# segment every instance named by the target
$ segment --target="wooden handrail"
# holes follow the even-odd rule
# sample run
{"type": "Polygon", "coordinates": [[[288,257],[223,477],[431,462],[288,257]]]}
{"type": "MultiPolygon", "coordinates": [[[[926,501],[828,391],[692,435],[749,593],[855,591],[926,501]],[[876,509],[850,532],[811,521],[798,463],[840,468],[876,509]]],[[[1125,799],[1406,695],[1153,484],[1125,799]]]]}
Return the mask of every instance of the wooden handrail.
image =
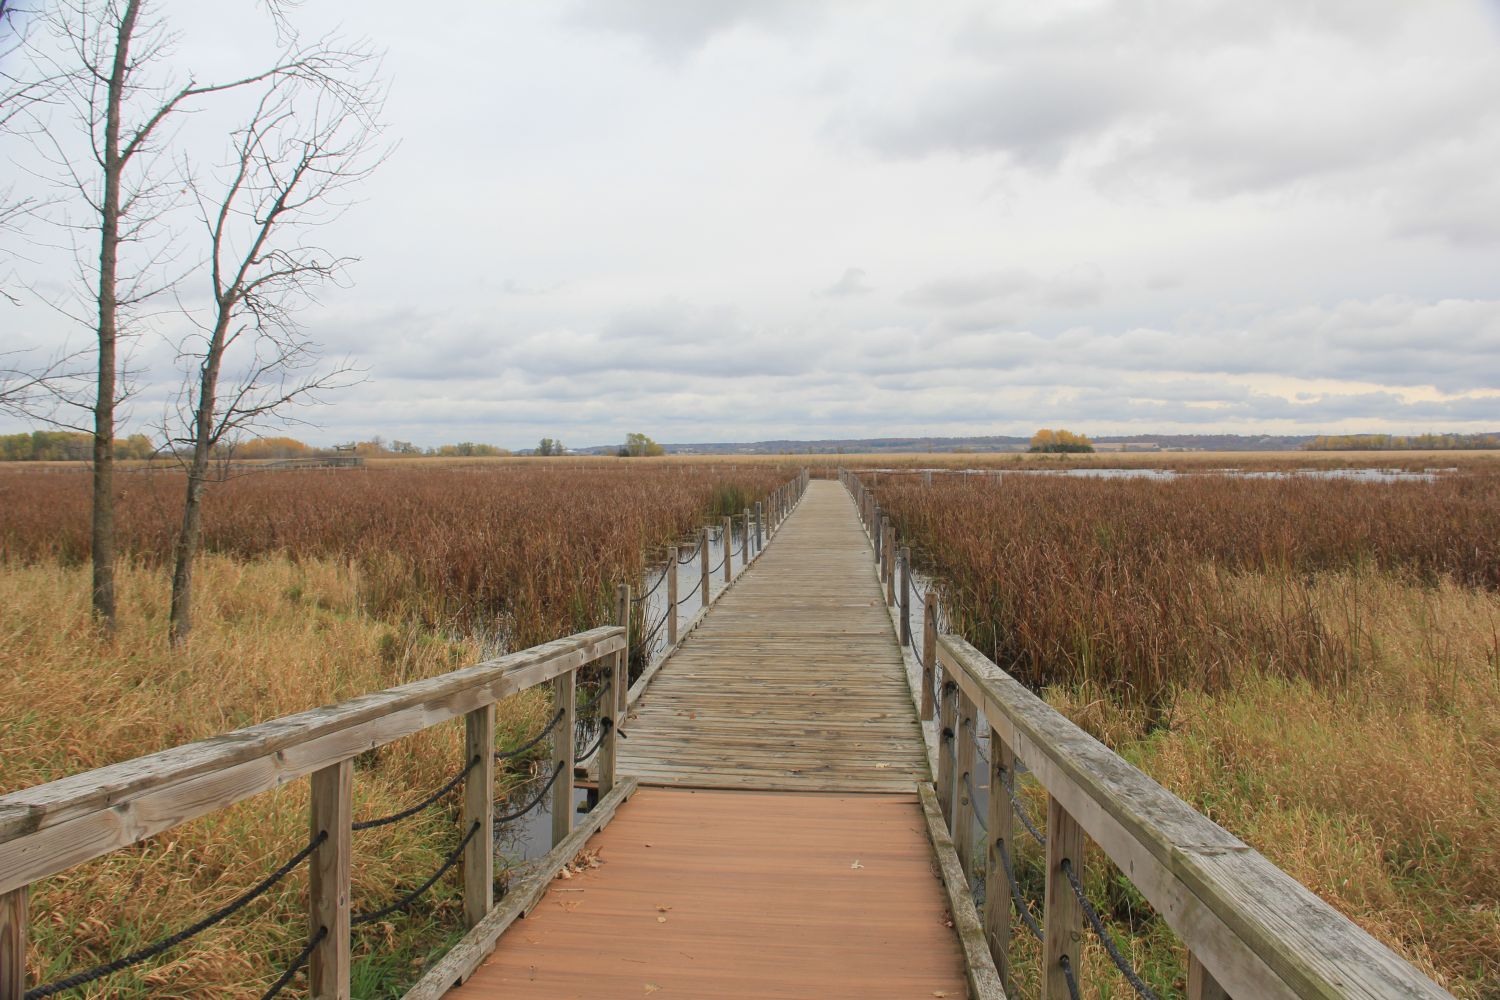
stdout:
{"type": "Polygon", "coordinates": [[[1115,862],[1229,994],[1237,997],[1444,998],[1450,994],[1249,846],[1201,814],[1064,717],[960,637],[938,635],[938,656],[945,673],[980,707],[997,737],[1026,764],[1051,797],[1115,862]]]}
{"type": "Polygon", "coordinates": [[[282,718],[0,796],[0,893],[8,892],[335,763],[467,713],[516,692],[570,672],[624,647],[624,630],[608,625],[442,675],[282,718]]]}

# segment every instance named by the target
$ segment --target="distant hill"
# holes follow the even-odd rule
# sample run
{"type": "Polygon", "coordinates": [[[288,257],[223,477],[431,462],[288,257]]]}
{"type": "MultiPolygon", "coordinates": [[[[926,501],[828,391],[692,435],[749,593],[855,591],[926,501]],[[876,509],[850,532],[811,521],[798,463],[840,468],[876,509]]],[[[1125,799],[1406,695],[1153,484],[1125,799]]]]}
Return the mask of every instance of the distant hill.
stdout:
{"type": "MultiPolygon", "coordinates": [[[[987,453],[1024,452],[1029,445],[1030,437],[1008,436],[974,436],[970,437],[905,437],[848,439],[772,440],[749,442],[668,443],[663,446],[668,454],[732,455],[737,454],[869,454],[923,452],[964,452],[987,453]]],[[[1105,451],[1282,451],[1299,450],[1314,439],[1314,435],[1256,435],[1210,434],[1142,435],[1098,436],[1090,438],[1105,451]]],[[[575,449],[577,454],[615,454],[620,446],[614,444],[575,449]]]]}

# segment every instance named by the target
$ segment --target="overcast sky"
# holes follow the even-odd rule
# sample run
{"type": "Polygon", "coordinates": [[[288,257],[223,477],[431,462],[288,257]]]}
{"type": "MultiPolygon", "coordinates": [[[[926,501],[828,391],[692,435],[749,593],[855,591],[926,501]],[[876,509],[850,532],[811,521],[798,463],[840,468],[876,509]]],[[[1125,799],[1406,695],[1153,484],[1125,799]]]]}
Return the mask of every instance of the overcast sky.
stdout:
{"type": "MultiPolygon", "coordinates": [[[[359,258],[348,288],[328,291],[301,319],[331,357],[351,355],[367,370],[367,382],[333,396],[299,435],[319,442],[375,435],[427,444],[465,439],[528,447],[544,434],[578,445],[612,442],[637,429],[663,441],[1024,433],[1052,424],[1092,433],[1489,430],[1500,426],[1500,13],[1496,0],[1136,0],[1015,4],[599,0],[587,3],[453,2],[436,9],[386,0],[307,0],[294,15],[309,33],[336,26],[386,49],[389,134],[400,146],[322,242],[359,258]]],[[[182,34],[177,60],[204,77],[272,42],[262,11],[249,1],[165,5],[182,34]]],[[[171,393],[171,350],[148,339],[136,351],[145,372],[131,419],[149,425],[171,393]]],[[[0,307],[4,343],[54,345],[68,330],[44,306],[0,307]]],[[[56,263],[7,241],[21,272],[56,263]]],[[[178,138],[215,149],[207,118],[178,138]]],[[[25,159],[19,141],[2,138],[8,160],[25,159]]]]}

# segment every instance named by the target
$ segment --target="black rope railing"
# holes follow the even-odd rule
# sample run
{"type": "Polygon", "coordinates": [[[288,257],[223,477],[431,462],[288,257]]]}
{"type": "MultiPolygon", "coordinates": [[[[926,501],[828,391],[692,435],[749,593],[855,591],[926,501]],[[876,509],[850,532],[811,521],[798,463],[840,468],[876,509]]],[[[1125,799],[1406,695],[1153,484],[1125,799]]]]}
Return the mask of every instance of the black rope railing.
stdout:
{"type": "Polygon", "coordinates": [[[350,825],[353,831],[361,831],[390,825],[415,815],[434,804],[457,788],[480,762],[480,757],[476,755],[469,761],[467,765],[436,791],[420,802],[407,808],[383,817],[355,822],[350,825]]]}
{"type": "Polygon", "coordinates": [[[696,595],[703,585],[703,577],[700,575],[698,581],[690,592],[686,595],[678,600],[677,604],[680,606],[696,595]]]}
{"type": "Polygon", "coordinates": [[[482,827],[482,822],[476,819],[459,843],[446,857],[438,869],[418,887],[390,904],[377,910],[352,915],[350,919],[351,928],[365,925],[405,910],[424,894],[448,871],[455,865],[469,843],[482,827]]]}
{"type": "Polygon", "coordinates": [[[721,558],[717,564],[710,569],[710,575],[719,572],[723,567],[725,563],[725,559],[729,556],[727,552],[725,558],[721,558]]]}
{"type": "Polygon", "coordinates": [[[1063,973],[1069,993],[1070,1000],[1080,1000],[1080,993],[1071,962],[1067,954],[1060,954],[1058,960],[1058,964],[1063,973]]]}
{"type": "Polygon", "coordinates": [[[553,768],[552,773],[533,799],[520,809],[512,813],[494,818],[492,823],[499,825],[521,818],[535,808],[555,783],[563,770],[562,762],[555,762],[553,768]]]}
{"type": "Polygon", "coordinates": [[[1159,1000],[1158,996],[1141,978],[1120,950],[1109,933],[1098,913],[1085,893],[1083,887],[1070,859],[1065,858],[1060,862],[1060,867],[1081,907],[1088,922],[1116,967],[1143,1000],[1159,1000]]]}
{"type": "Polygon", "coordinates": [[[703,542],[703,534],[700,533],[697,541],[691,553],[685,558],[679,558],[677,561],[679,565],[685,565],[693,561],[698,555],[702,548],[703,542]]]}
{"type": "Polygon", "coordinates": [[[602,744],[605,737],[614,723],[610,718],[605,717],[600,720],[599,731],[592,745],[581,754],[575,755],[575,763],[580,763],[593,757],[602,744]]]}
{"type": "Polygon", "coordinates": [[[328,935],[328,930],[326,926],[320,926],[319,930],[308,942],[273,985],[262,995],[261,1000],[274,1000],[292,980],[317,947],[328,935]]]}
{"type": "Polygon", "coordinates": [[[1045,846],[1046,838],[1034,824],[1025,808],[1019,800],[1010,781],[1003,780],[999,783],[1003,785],[1008,796],[1014,813],[1021,821],[1026,830],[1039,846],[1045,846]]]}
{"type": "Polygon", "coordinates": [[[68,976],[54,982],[27,990],[24,995],[25,1000],[38,1000],[84,985],[147,961],[187,941],[231,916],[268,892],[294,870],[328,839],[328,831],[321,831],[312,841],[255,886],[229,903],[191,925],[152,944],[88,970],[68,976]]]}
{"type": "Polygon", "coordinates": [[[564,710],[559,708],[545,728],[525,744],[507,751],[496,751],[495,756],[497,760],[509,759],[517,757],[532,749],[549,736],[564,716],[564,710]]]}
{"type": "Polygon", "coordinates": [[[674,609],[670,609],[658,620],[657,624],[638,640],[636,647],[637,651],[644,652],[649,650],[650,646],[667,622],[668,616],[672,614],[674,609]]]}
{"type": "Polygon", "coordinates": [[[638,605],[647,600],[659,589],[666,580],[668,575],[668,571],[664,569],[658,579],[656,583],[639,595],[631,599],[632,605],[638,605]]]}
{"type": "MultiPolygon", "coordinates": [[[[966,771],[962,776],[962,781],[968,793],[971,805],[977,805],[978,797],[971,780],[971,775],[966,771]]],[[[984,832],[988,835],[988,828],[986,820],[979,813],[977,808],[972,808],[971,811],[976,821],[984,832]]]]}
{"type": "Polygon", "coordinates": [[[998,839],[994,842],[1001,857],[1003,872],[1007,881],[1015,910],[1036,940],[1041,941],[1044,936],[1041,926],[1032,914],[1015,877],[1012,863],[1006,843],[1003,839],[998,839]]]}

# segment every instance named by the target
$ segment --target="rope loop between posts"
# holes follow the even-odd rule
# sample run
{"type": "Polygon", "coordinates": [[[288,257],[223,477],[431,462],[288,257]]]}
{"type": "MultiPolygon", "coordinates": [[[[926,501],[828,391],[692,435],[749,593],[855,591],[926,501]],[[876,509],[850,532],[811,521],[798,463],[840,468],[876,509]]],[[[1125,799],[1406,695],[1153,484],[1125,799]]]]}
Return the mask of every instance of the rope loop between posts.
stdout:
{"type": "Polygon", "coordinates": [[[685,558],[679,558],[677,561],[679,565],[685,565],[691,562],[698,556],[703,544],[703,535],[700,531],[696,544],[690,554],[685,558]]]}
{"type": "Polygon", "coordinates": [[[697,595],[703,584],[703,579],[700,575],[698,581],[690,592],[686,595],[678,600],[677,605],[680,606],[692,598],[697,595]]]}
{"type": "Polygon", "coordinates": [[[187,941],[231,916],[268,892],[294,870],[328,839],[328,831],[320,831],[312,841],[255,886],[229,903],[191,925],[152,944],[93,968],[26,991],[23,1000],[39,1000],[89,983],[142,963],[163,953],[187,941]]]}
{"type": "Polygon", "coordinates": [[[476,819],[459,843],[446,857],[438,869],[418,887],[392,903],[377,910],[351,916],[350,921],[351,928],[365,925],[406,909],[424,894],[449,870],[456,864],[466,847],[482,827],[482,822],[476,819]]]}
{"type": "Polygon", "coordinates": [[[606,716],[599,720],[599,726],[600,730],[592,745],[580,755],[575,755],[575,763],[580,763],[589,759],[597,752],[608,732],[613,727],[613,720],[606,716]]]}
{"type": "MultiPolygon", "coordinates": [[[[970,773],[965,772],[962,777],[962,781],[968,794],[971,805],[977,803],[978,797],[972,784],[970,773]]],[[[989,832],[986,820],[981,816],[976,808],[971,811],[975,820],[986,834],[989,832]]]]}
{"type": "Polygon", "coordinates": [[[1058,959],[1058,963],[1064,975],[1069,994],[1070,1000],[1080,1000],[1080,993],[1071,962],[1067,954],[1061,954],[1058,959]]]}
{"type": "Polygon", "coordinates": [[[549,736],[564,716],[564,710],[559,708],[549,723],[534,737],[523,745],[507,751],[497,751],[494,756],[499,760],[514,758],[523,754],[536,746],[549,736]]]}
{"type": "Polygon", "coordinates": [[[1141,978],[1122,953],[1105,927],[1101,918],[1084,892],[1083,887],[1070,859],[1065,858],[1060,862],[1060,867],[1082,908],[1088,922],[1116,967],[1143,1000],[1159,1000],[1158,996],[1141,978]]]}
{"type": "Polygon", "coordinates": [[[455,775],[441,787],[419,803],[384,817],[351,823],[351,829],[356,832],[385,826],[410,818],[434,804],[457,788],[480,762],[481,758],[476,755],[455,775]]]}
{"type": "Polygon", "coordinates": [[[638,605],[650,598],[662,585],[666,581],[668,574],[665,569],[658,579],[656,583],[639,595],[631,599],[632,605],[638,605]]]}
{"type": "Polygon", "coordinates": [[[565,767],[562,762],[555,762],[552,771],[551,775],[533,799],[520,809],[512,813],[494,818],[492,823],[499,825],[521,818],[535,808],[555,783],[565,767]]]}

